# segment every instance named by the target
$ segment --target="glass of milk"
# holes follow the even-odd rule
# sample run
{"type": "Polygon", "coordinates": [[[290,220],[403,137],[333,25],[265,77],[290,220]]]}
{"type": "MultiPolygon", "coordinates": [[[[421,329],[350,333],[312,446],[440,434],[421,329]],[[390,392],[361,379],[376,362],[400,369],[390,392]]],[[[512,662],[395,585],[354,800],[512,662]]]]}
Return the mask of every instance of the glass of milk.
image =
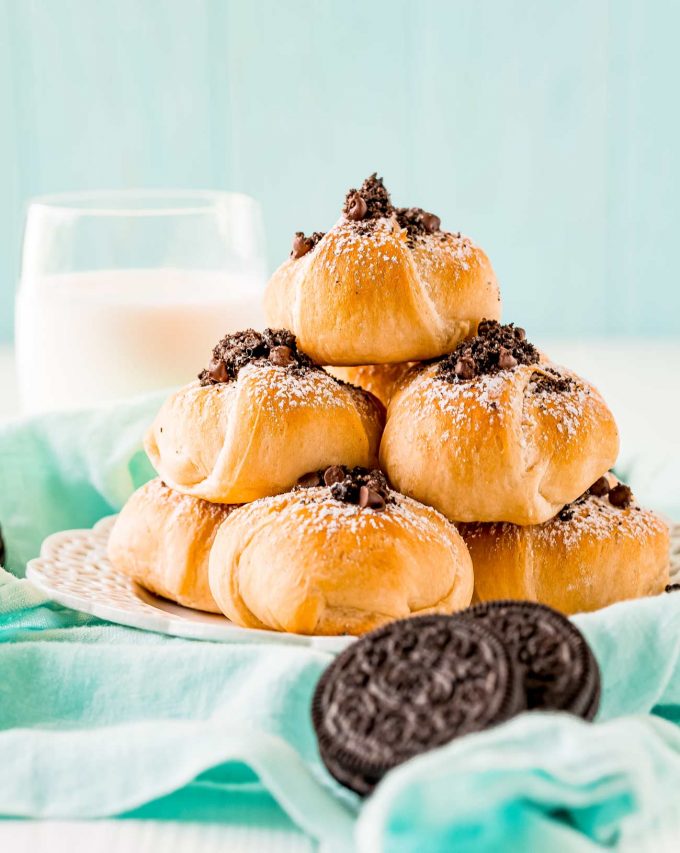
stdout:
{"type": "Polygon", "coordinates": [[[79,407],[190,382],[210,360],[212,347],[228,332],[262,325],[261,302],[265,279],[263,226],[259,206],[250,196],[234,193],[199,191],[124,191],[61,194],[33,199],[28,208],[16,311],[17,372],[22,409],[27,413],[79,407]]]}

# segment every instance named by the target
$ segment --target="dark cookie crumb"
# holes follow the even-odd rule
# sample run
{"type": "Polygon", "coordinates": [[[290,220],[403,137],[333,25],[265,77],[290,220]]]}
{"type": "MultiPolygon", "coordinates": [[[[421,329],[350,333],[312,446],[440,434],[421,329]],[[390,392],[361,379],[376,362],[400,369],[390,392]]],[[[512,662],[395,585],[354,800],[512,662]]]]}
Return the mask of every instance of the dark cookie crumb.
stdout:
{"type": "Polygon", "coordinates": [[[440,361],[437,374],[440,378],[450,382],[468,381],[480,375],[497,373],[502,370],[511,369],[520,364],[527,365],[538,363],[541,359],[537,349],[527,341],[524,329],[517,327],[512,324],[504,325],[492,320],[482,320],[479,325],[477,335],[470,339],[462,342],[453,352],[440,361]]]}
{"type": "Polygon", "coordinates": [[[666,585],[665,590],[666,593],[671,593],[675,592],[680,591],[680,583],[674,583],[666,585]]]}
{"type": "Polygon", "coordinates": [[[302,488],[326,486],[330,491],[332,497],[341,502],[353,504],[378,511],[384,510],[387,504],[394,500],[390,495],[389,485],[383,472],[377,469],[370,470],[363,467],[350,467],[336,465],[308,473],[299,478],[297,485],[302,488]]]}
{"type": "MultiPolygon", "coordinates": [[[[441,232],[441,221],[437,215],[417,207],[393,207],[389,193],[383,184],[383,180],[374,173],[365,180],[360,188],[352,188],[347,193],[342,211],[345,218],[355,224],[360,234],[371,233],[377,219],[395,217],[399,226],[407,231],[407,243],[412,248],[416,238],[441,232]]],[[[443,231],[441,239],[446,239],[443,231]]]]}
{"type": "Polygon", "coordinates": [[[572,520],[575,514],[576,508],[585,503],[590,496],[589,489],[580,496],[562,508],[556,517],[559,520],[565,522],[572,520]]]}
{"type": "Polygon", "coordinates": [[[305,236],[304,232],[299,232],[295,233],[290,254],[291,259],[299,259],[313,250],[321,239],[325,236],[325,232],[313,232],[309,237],[305,236]]]}
{"type": "Polygon", "coordinates": [[[382,178],[378,177],[376,173],[372,173],[363,183],[359,189],[353,188],[349,190],[346,196],[343,208],[343,215],[352,221],[360,221],[369,219],[386,218],[390,217],[394,210],[389,193],[385,187],[382,178]]]}
{"type": "Polygon", "coordinates": [[[572,389],[574,385],[574,380],[568,376],[563,376],[556,370],[547,366],[545,369],[533,373],[530,379],[530,383],[529,390],[533,393],[565,393],[572,389]]]}
{"type": "Polygon", "coordinates": [[[203,386],[233,381],[243,367],[252,362],[268,362],[295,370],[302,371],[313,369],[319,369],[309,357],[298,349],[295,336],[287,330],[276,330],[267,328],[262,334],[250,329],[225,336],[213,349],[212,360],[207,368],[200,373],[198,377],[203,386]]]}
{"type": "Polygon", "coordinates": [[[396,208],[394,212],[399,225],[407,230],[408,241],[412,246],[416,237],[434,233],[441,231],[441,221],[439,217],[420,208],[414,207],[409,208],[396,208]]]}

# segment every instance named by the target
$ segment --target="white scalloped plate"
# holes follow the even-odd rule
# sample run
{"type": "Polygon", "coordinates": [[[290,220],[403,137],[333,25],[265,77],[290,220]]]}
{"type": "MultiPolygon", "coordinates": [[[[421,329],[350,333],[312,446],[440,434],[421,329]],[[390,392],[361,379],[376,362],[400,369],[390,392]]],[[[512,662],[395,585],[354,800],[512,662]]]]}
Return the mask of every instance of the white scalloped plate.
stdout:
{"type": "Polygon", "coordinates": [[[122,625],[185,638],[225,642],[276,642],[308,646],[335,652],[345,648],[355,638],[349,637],[310,636],[238,627],[224,616],[190,609],[154,595],[113,567],[106,555],[108,536],[116,516],[110,516],[101,520],[91,529],[61,531],[46,538],[42,545],[40,557],[28,562],[26,575],[30,582],[51,599],[64,606],[122,625]]]}
{"type": "MultiPolygon", "coordinates": [[[[113,567],[106,556],[107,541],[115,516],[101,519],[91,530],[69,530],[51,535],[43,543],[40,557],[29,562],[26,574],[29,580],[48,597],[60,604],[118,624],[186,638],[226,642],[275,642],[310,646],[333,652],[341,650],[353,641],[352,637],[309,636],[238,627],[223,616],[189,609],[152,594],[113,567]]],[[[680,524],[671,524],[671,582],[680,582],[680,524]]]]}

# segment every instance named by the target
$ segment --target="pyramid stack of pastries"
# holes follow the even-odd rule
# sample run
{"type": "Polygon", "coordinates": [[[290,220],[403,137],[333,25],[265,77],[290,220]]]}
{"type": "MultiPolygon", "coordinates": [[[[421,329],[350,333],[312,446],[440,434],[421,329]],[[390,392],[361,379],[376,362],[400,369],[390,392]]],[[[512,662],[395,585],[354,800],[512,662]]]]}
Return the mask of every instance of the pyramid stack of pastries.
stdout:
{"type": "Polygon", "coordinates": [[[567,613],[596,609],[618,600],[662,592],[668,581],[668,529],[660,518],[636,505],[630,490],[610,472],[618,454],[618,432],[612,415],[596,388],[534,347],[521,327],[500,324],[500,291],[489,258],[469,238],[443,230],[438,216],[418,208],[395,208],[381,179],[373,175],[346,196],[339,221],[327,233],[295,234],[290,257],[273,273],[264,298],[269,329],[229,334],[216,345],[205,371],[166,401],[147,434],[146,449],[159,477],[133,495],[115,523],[108,552],[115,566],[155,593],[199,609],[221,612],[238,625],[311,634],[358,634],[413,614],[451,613],[477,601],[506,598],[543,602],[567,613]]]}

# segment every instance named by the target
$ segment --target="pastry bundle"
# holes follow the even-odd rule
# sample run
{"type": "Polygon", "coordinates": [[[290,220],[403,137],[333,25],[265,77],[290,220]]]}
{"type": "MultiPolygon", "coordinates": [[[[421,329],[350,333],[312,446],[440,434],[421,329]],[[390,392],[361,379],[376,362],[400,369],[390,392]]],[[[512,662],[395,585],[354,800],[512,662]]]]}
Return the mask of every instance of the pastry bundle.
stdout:
{"type": "Polygon", "coordinates": [[[499,288],[488,257],[469,238],[443,230],[437,216],[421,209],[394,207],[381,179],[374,175],[347,195],[339,220],[328,233],[295,234],[291,255],[269,280],[264,307],[272,328],[226,335],[197,379],[169,397],[148,432],[145,449],[160,478],[139,489],[122,511],[111,535],[109,554],[113,564],[152,591],[191,607],[223,613],[240,626],[313,634],[360,634],[411,615],[451,614],[478,600],[522,599],[549,604],[567,614],[601,607],[618,600],[661,592],[668,581],[668,529],[657,516],[637,506],[629,489],[610,472],[619,451],[615,420],[598,391],[575,373],[553,363],[513,324],[501,325],[499,288]]]}
{"type": "Polygon", "coordinates": [[[210,363],[197,379],[169,397],[147,433],[145,447],[159,476],[134,493],[120,513],[108,542],[111,562],[149,590],[188,606],[222,613],[241,626],[309,634],[360,634],[393,620],[416,614],[449,613],[470,603],[474,586],[470,554],[455,526],[433,508],[393,490],[376,466],[386,410],[371,393],[331,376],[298,348],[296,338],[289,331],[267,329],[261,334],[252,330],[226,336],[214,349],[210,363]]]}

